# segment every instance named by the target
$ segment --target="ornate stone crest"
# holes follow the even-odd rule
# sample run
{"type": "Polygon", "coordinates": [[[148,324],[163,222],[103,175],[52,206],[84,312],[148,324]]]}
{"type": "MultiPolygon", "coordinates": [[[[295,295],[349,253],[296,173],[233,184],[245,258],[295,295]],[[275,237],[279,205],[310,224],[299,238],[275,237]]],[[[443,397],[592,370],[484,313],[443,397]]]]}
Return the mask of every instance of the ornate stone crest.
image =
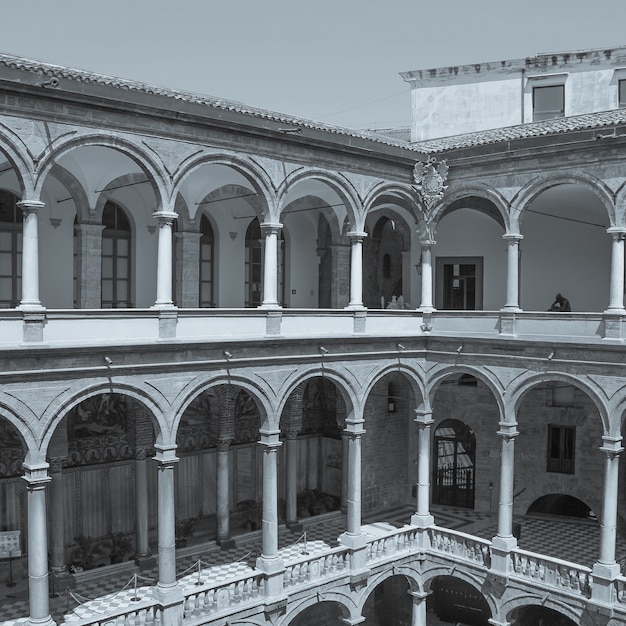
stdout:
{"type": "Polygon", "coordinates": [[[417,190],[427,209],[430,209],[436,202],[442,198],[447,187],[445,184],[449,168],[445,160],[438,162],[435,157],[429,157],[426,163],[419,161],[414,166],[413,174],[417,190]]]}

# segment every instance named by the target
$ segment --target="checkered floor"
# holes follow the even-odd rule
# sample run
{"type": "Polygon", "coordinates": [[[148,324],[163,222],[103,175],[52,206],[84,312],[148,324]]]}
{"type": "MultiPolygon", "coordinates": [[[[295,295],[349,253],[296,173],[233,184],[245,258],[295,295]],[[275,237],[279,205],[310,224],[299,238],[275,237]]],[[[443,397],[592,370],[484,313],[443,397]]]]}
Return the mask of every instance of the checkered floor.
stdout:
{"type": "MultiPolygon", "coordinates": [[[[591,566],[599,553],[599,523],[535,515],[515,518],[521,529],[519,545],[524,549],[591,566]]],[[[83,583],[72,594],[50,599],[50,612],[57,624],[72,624],[92,610],[96,614],[113,605],[123,606],[131,603],[136,593],[141,598],[150,593],[147,586],[159,579],[157,566],[141,572],[137,582],[140,591],[135,592],[134,579],[130,573],[125,580],[118,576],[107,579],[105,568],[102,576],[83,583]]],[[[185,549],[186,555],[177,557],[177,572],[182,584],[196,584],[199,578],[202,582],[223,579],[225,575],[242,573],[255,567],[256,558],[261,554],[261,532],[257,531],[235,537],[236,547],[222,550],[213,541],[185,549]]],[[[308,553],[337,545],[337,539],[346,527],[346,517],[339,512],[302,520],[302,529],[294,532],[283,526],[279,526],[279,549],[286,560],[303,552],[305,539],[308,553]]],[[[490,540],[497,532],[497,519],[495,515],[477,513],[468,509],[437,506],[432,509],[436,522],[439,526],[467,532],[490,540]]],[[[27,623],[29,610],[27,583],[24,567],[16,566],[14,573],[15,587],[0,585],[1,626],[20,626],[27,623]]],[[[412,508],[401,508],[363,520],[364,524],[376,521],[384,521],[397,526],[410,523],[412,508]]],[[[620,536],[617,542],[617,558],[626,557],[626,540],[620,536]]]]}

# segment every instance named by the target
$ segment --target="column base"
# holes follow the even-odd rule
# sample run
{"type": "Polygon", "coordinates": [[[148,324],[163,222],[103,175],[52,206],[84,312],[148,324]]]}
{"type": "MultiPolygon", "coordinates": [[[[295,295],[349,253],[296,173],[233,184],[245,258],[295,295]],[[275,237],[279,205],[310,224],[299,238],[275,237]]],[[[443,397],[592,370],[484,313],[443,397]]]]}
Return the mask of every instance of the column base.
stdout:
{"type": "Polygon", "coordinates": [[[603,314],[603,318],[604,330],[602,338],[603,341],[609,341],[622,342],[624,337],[623,336],[622,328],[626,314],[625,309],[607,309],[603,314]]]}
{"type": "Polygon", "coordinates": [[[224,538],[219,538],[216,540],[216,544],[219,545],[222,550],[228,550],[236,547],[236,540],[231,537],[224,538]]]}
{"type": "Polygon", "coordinates": [[[510,574],[511,566],[510,552],[517,547],[517,539],[512,535],[509,537],[503,537],[497,536],[492,539],[492,549],[491,570],[496,573],[507,577],[510,574]]]}
{"type": "Polygon", "coordinates": [[[435,525],[434,517],[430,514],[425,515],[421,515],[415,512],[411,517],[411,525],[416,526],[420,528],[426,528],[435,525]]]}
{"type": "Polygon", "coordinates": [[[147,555],[136,555],[134,559],[135,564],[142,570],[148,570],[153,568],[157,565],[157,560],[155,556],[149,554],[147,555]]]}
{"type": "Polygon", "coordinates": [[[592,574],[593,582],[592,587],[591,602],[600,606],[609,607],[613,605],[616,600],[615,584],[615,580],[620,574],[620,567],[618,563],[606,564],[595,562],[592,568],[592,574]]]}
{"type": "Polygon", "coordinates": [[[296,520],[297,521],[287,521],[285,526],[293,532],[302,532],[303,528],[304,528],[302,523],[301,522],[296,520]]]}

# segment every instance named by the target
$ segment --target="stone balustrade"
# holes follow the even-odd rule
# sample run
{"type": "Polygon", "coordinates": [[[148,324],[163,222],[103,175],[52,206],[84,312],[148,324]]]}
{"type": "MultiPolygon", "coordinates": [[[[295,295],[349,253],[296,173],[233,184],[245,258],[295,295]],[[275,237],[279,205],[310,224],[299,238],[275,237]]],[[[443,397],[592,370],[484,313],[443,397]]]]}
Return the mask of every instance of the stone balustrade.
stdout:
{"type": "Polygon", "coordinates": [[[428,528],[429,550],[487,568],[491,566],[491,542],[462,532],[450,530],[435,526],[428,528]]]}
{"type": "Polygon", "coordinates": [[[283,577],[283,585],[285,589],[309,583],[314,583],[319,580],[331,577],[337,574],[343,574],[349,567],[349,549],[344,547],[338,547],[336,548],[330,548],[323,554],[302,555],[303,556],[285,564],[285,569],[283,577]]]}
{"type": "Polygon", "coordinates": [[[413,527],[404,527],[373,539],[369,540],[367,545],[366,560],[367,563],[373,563],[393,557],[401,553],[413,550],[416,546],[416,536],[417,530],[413,527]]]}

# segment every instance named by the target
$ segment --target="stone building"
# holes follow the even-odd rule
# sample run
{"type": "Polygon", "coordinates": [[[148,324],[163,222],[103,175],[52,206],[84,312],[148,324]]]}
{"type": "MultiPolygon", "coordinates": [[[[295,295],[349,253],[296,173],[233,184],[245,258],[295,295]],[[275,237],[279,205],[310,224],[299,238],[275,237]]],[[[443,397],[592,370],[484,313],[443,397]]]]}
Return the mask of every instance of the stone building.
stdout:
{"type": "Polygon", "coordinates": [[[625,585],[618,548],[626,512],[620,458],[626,397],[624,345],[624,236],[626,232],[625,109],[620,108],[626,48],[403,74],[414,85],[412,143],[339,128],[218,99],[188,94],[0,54],[0,334],[0,553],[4,576],[23,563],[30,601],[25,623],[52,625],[49,589],[79,587],[97,564],[110,579],[156,566],[157,580],[144,586],[139,602],[104,601],[97,612],[74,612],[67,623],[246,624],[433,624],[438,617],[479,624],[622,624],[626,619],[625,585]],[[192,528],[227,554],[243,532],[257,532],[261,547],[255,561],[228,563],[214,575],[192,580],[176,566],[192,528]],[[593,535],[590,563],[578,553],[565,560],[559,550],[531,551],[532,529],[515,521],[528,513],[579,520],[593,535]],[[319,541],[294,552],[278,540],[288,527],[297,537],[304,523],[323,514],[343,525],[332,544],[319,541]],[[495,521],[489,538],[435,520],[437,507],[495,521]],[[558,292],[569,300],[572,310],[550,310],[558,292]],[[561,93],[564,107],[532,112],[561,93]],[[482,89],[499,111],[483,106],[482,89]]]}

